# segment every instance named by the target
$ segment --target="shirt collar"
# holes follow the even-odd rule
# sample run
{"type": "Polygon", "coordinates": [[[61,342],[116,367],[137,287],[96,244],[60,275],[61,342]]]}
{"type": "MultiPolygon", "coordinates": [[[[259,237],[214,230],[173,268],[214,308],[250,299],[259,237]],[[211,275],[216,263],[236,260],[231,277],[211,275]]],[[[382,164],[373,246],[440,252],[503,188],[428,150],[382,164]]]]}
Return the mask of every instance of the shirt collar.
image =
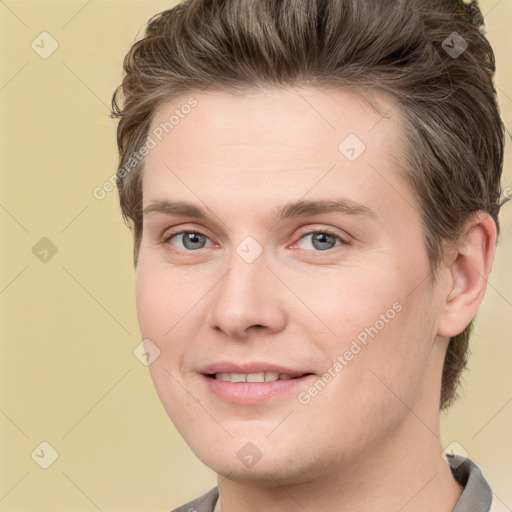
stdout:
{"type": "Polygon", "coordinates": [[[459,455],[446,454],[447,459],[454,477],[464,488],[463,492],[456,504],[452,512],[488,512],[491,510],[492,498],[493,498],[491,489],[484,477],[479,467],[466,457],[459,455]]]}

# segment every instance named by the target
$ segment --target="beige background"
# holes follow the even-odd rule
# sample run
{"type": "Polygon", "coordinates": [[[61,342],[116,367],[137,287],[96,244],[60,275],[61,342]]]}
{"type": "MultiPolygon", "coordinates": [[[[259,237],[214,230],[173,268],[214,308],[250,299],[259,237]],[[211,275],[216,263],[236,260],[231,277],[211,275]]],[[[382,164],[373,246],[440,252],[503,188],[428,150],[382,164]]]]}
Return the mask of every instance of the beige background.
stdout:
{"type": "MultiPolygon", "coordinates": [[[[140,342],[135,309],[130,234],[121,221],[116,190],[101,200],[93,198],[93,189],[103,184],[116,170],[115,121],[108,118],[111,94],[120,81],[122,59],[150,16],[171,6],[169,1],[0,1],[1,62],[0,67],[0,167],[2,174],[0,217],[2,253],[0,282],[1,342],[0,432],[1,436],[0,511],[167,511],[215,485],[214,474],[199,462],[178,435],[159,402],[146,368],[132,353],[140,342]],[[48,442],[59,456],[46,470],[38,464],[50,461],[51,451],[40,442],[48,442]],[[51,49],[52,36],[59,48],[45,59],[39,55],[51,49]],[[53,255],[47,241],[38,242],[46,236],[58,251],[53,255]]],[[[472,345],[473,354],[462,400],[443,417],[443,445],[455,442],[479,464],[494,489],[499,510],[512,510],[512,374],[511,323],[512,313],[512,202],[502,213],[502,234],[484,304],[479,314],[472,345]]],[[[512,113],[511,44],[512,0],[487,0],[481,2],[498,62],[497,84],[505,123],[510,129],[512,113]]],[[[504,186],[512,186],[509,139],[504,186]]]]}

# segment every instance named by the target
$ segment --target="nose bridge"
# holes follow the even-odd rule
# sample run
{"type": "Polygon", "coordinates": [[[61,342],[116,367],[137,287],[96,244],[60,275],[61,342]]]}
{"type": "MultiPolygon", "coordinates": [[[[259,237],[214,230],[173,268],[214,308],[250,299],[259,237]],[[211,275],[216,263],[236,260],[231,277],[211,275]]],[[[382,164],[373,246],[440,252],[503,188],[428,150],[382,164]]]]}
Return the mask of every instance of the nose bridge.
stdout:
{"type": "Polygon", "coordinates": [[[271,330],[278,330],[283,327],[285,320],[284,307],[283,301],[279,300],[276,280],[272,273],[267,267],[268,262],[260,245],[258,249],[254,240],[246,239],[235,248],[229,262],[229,270],[219,282],[212,297],[207,316],[208,322],[212,328],[219,328],[230,336],[238,336],[243,337],[245,332],[249,327],[257,325],[267,327],[271,330]]]}

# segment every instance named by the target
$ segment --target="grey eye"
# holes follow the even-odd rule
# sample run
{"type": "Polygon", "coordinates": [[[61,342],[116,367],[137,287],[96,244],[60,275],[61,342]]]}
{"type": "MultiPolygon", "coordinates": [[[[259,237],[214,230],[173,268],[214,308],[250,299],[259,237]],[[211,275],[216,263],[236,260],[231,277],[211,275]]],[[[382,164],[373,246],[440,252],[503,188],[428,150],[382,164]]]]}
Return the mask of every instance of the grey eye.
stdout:
{"type": "Polygon", "coordinates": [[[315,249],[321,251],[331,249],[336,246],[336,242],[342,240],[337,235],[329,234],[331,233],[320,231],[309,233],[301,237],[301,240],[310,239],[311,241],[311,246],[315,249]]]}
{"type": "Polygon", "coordinates": [[[169,239],[170,241],[176,238],[181,241],[183,247],[179,247],[179,243],[177,247],[182,248],[189,250],[195,250],[200,249],[205,247],[207,239],[207,237],[203,234],[191,231],[184,231],[174,235],[169,239]]]}

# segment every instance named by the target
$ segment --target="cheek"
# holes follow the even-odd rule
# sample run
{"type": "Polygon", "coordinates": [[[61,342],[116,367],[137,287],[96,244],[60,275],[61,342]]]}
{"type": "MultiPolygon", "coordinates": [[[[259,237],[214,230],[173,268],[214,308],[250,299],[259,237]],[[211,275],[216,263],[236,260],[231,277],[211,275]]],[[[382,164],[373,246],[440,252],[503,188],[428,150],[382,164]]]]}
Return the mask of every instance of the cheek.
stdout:
{"type": "MultiPolygon", "coordinates": [[[[160,261],[143,256],[138,263],[135,285],[136,305],[139,327],[142,338],[151,340],[158,348],[160,352],[159,356],[149,367],[154,380],[158,377],[159,381],[163,379],[166,387],[173,383],[166,370],[170,371],[180,381],[181,366],[184,358],[191,348],[190,339],[199,340],[198,330],[204,327],[204,311],[205,297],[212,284],[207,278],[188,275],[175,269],[171,269],[160,261]]],[[[191,347],[196,353],[199,349],[197,343],[191,347]]]]}
{"type": "Polygon", "coordinates": [[[419,386],[428,361],[431,344],[435,335],[435,315],[433,298],[428,281],[419,270],[405,274],[398,265],[386,265],[369,272],[367,268],[359,272],[353,269],[335,279],[326,280],[313,288],[305,282],[299,282],[298,291],[308,298],[308,304],[315,315],[311,315],[310,329],[314,326],[316,335],[310,338],[325,355],[325,369],[336,375],[334,388],[339,386],[341,392],[356,389],[364,395],[373,393],[377,397],[392,396],[392,392],[386,389],[386,382],[398,396],[406,396],[419,386]]]}
{"type": "Polygon", "coordinates": [[[141,334],[143,338],[157,338],[165,331],[166,315],[165,313],[168,308],[166,303],[167,297],[164,301],[160,300],[166,287],[162,282],[155,278],[156,274],[149,271],[141,257],[138,263],[135,284],[135,295],[137,314],[141,334]]]}
{"type": "Polygon", "coordinates": [[[348,268],[316,280],[313,287],[311,278],[295,280],[294,291],[298,297],[303,297],[311,312],[309,324],[320,330],[322,336],[313,336],[311,340],[322,339],[321,344],[327,350],[342,348],[358,337],[362,343],[375,335],[387,330],[400,317],[405,295],[401,281],[389,267],[386,273],[376,269],[373,273],[368,269],[348,268]]]}
{"type": "Polygon", "coordinates": [[[155,388],[166,411],[173,422],[182,419],[185,423],[193,420],[189,411],[193,406],[183,389],[178,367],[186,346],[184,342],[187,338],[179,331],[184,327],[181,321],[192,306],[191,299],[184,298],[184,294],[180,289],[180,280],[168,272],[164,272],[157,262],[141,257],[137,267],[135,286],[137,316],[141,335],[143,339],[148,339],[158,347],[160,354],[148,367],[155,388]]]}
{"type": "MultiPolygon", "coordinates": [[[[348,392],[347,403],[361,411],[374,410],[373,417],[382,421],[388,416],[399,417],[407,412],[406,404],[412,407],[419,397],[430,361],[431,344],[434,338],[435,314],[424,301],[424,297],[402,297],[389,308],[377,309],[365,324],[354,325],[349,334],[343,341],[343,350],[342,354],[345,366],[342,372],[344,380],[339,379],[340,393],[348,392]]],[[[336,355],[342,352],[337,350],[336,355]]]]}
{"type": "Polygon", "coordinates": [[[163,340],[171,337],[175,327],[199,299],[201,291],[199,286],[184,286],[185,280],[180,278],[178,274],[163,267],[161,262],[154,261],[146,257],[141,257],[137,267],[135,286],[135,297],[138,320],[142,336],[149,338],[153,337],[157,340],[163,340]]]}
{"type": "MultiPolygon", "coordinates": [[[[167,381],[169,377],[165,371],[165,367],[174,374],[174,365],[179,361],[180,347],[180,341],[176,334],[181,326],[179,321],[187,311],[183,311],[184,301],[177,289],[178,283],[172,281],[161,272],[156,271],[156,265],[147,265],[143,260],[138,264],[135,288],[137,314],[140,332],[142,339],[149,339],[159,349],[159,357],[148,367],[155,385],[160,394],[161,380],[167,381]]],[[[166,382],[163,388],[167,387],[170,383],[166,382]]]]}

